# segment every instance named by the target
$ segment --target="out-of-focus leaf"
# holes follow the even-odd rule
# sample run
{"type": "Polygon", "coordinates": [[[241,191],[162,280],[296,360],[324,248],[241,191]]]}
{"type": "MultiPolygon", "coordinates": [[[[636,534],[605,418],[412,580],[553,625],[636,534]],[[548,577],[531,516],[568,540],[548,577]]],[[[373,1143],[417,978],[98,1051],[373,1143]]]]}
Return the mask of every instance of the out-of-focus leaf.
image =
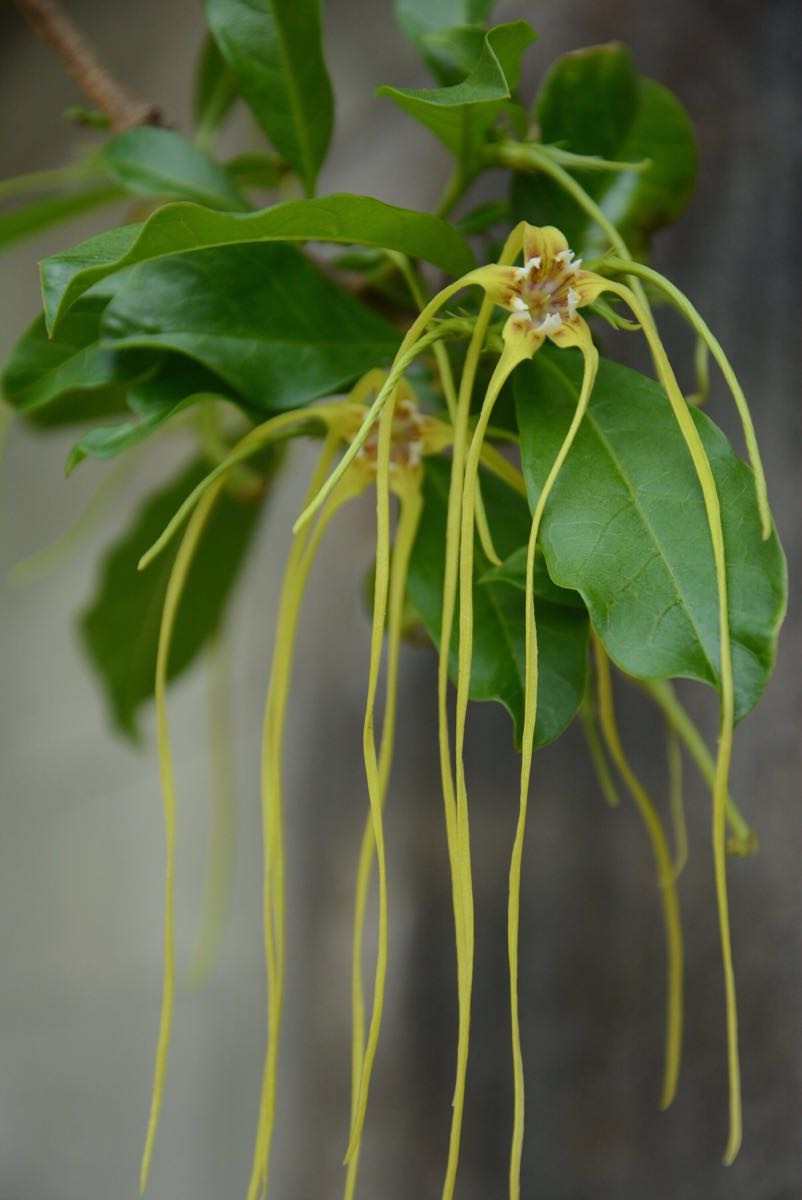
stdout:
{"type": "Polygon", "coordinates": [[[149,126],[140,126],[117,135],[103,147],[98,160],[110,175],[130,192],[143,195],[190,200],[216,209],[242,211],[249,206],[226,170],[186,138],[171,130],[149,126]]]}
{"type": "Polygon", "coordinates": [[[397,24],[416,47],[437,80],[444,85],[451,85],[472,69],[481,51],[485,22],[493,6],[493,0],[438,0],[437,4],[429,0],[395,0],[394,7],[397,24]]]}
{"type": "Polygon", "coordinates": [[[194,116],[199,142],[204,143],[219,127],[226,118],[238,96],[238,85],[235,77],[224,61],[216,42],[210,34],[206,36],[197,59],[194,86],[194,116]]]}
{"type": "Polygon", "coordinates": [[[285,164],[275,156],[253,153],[243,153],[229,160],[226,164],[226,169],[239,185],[246,187],[265,188],[273,188],[279,183],[286,168],[285,164]]]}
{"type": "MultiPolygon", "coordinates": [[[[183,500],[208,471],[208,464],[197,461],[176,479],[145,502],[129,528],[107,552],[101,564],[95,596],[81,618],[81,632],[89,657],[101,680],[116,727],[130,737],[137,738],[137,714],[143,703],[152,697],[160,620],[169,575],[178,545],[169,546],[147,571],[137,571],[138,560],[162,531],[183,500]]],[[[229,596],[257,523],[259,505],[241,503],[223,493],[213,511],[191,567],[177,617],[168,674],[171,679],[187,667],[220,626],[229,596]]]]}
{"type": "Polygon", "coordinates": [[[455,223],[458,230],[464,237],[485,233],[501,222],[509,222],[509,204],[504,201],[488,201],[471,210],[458,219],[455,223]]]}
{"type": "MultiPolygon", "coordinates": [[[[67,459],[66,470],[68,474],[85,458],[108,460],[146,439],[176,415],[206,398],[231,398],[219,377],[180,354],[149,355],[150,371],[140,379],[128,385],[126,393],[128,418],[113,425],[97,426],[82,436],[72,449],[67,459]]],[[[128,355],[144,357],[137,351],[129,351],[128,355]]]]}
{"type": "Polygon", "coordinates": [[[142,365],[98,343],[100,318],[109,301],[109,296],[85,296],[72,308],[54,337],[48,338],[43,316],[38,317],[18,341],[6,362],[0,382],[4,398],[15,408],[26,413],[50,408],[55,400],[61,400],[62,421],[70,409],[76,410],[72,420],[83,420],[82,408],[89,392],[90,416],[103,412],[119,411],[124,406],[122,386],[142,372],[142,365]]]}
{"type": "Polygon", "coordinates": [[[81,189],[66,193],[53,195],[33,201],[0,214],[0,250],[28,237],[97,208],[108,205],[122,198],[124,194],[118,186],[105,183],[94,183],[81,189]]]}
{"type": "Polygon", "coordinates": [[[315,200],[292,201],[249,214],[220,213],[182,202],[162,207],[143,224],[121,227],[92,238],[65,252],[46,259],[42,265],[42,289],[49,328],[53,327],[76,298],[99,280],[131,265],[211,247],[278,241],[318,241],[376,246],[420,258],[458,276],[475,267],[475,258],[467,243],[448,223],[432,215],[394,207],[369,197],[342,194],[315,200]]]}
{"type": "MultiPolygon", "coordinates": [[[[620,45],[607,45],[571,53],[558,60],[546,77],[536,103],[535,113],[541,141],[578,154],[599,156],[612,161],[639,162],[648,159],[651,164],[643,170],[603,171],[570,170],[618,228],[633,253],[645,257],[653,231],[675,220],[685,208],[695,181],[697,165],[696,141],[690,121],[680,102],[662,86],[637,74],[628,50],[620,45]]],[[[608,240],[577,203],[554,182],[543,175],[515,175],[511,198],[515,217],[536,224],[554,224],[562,230],[576,253],[591,257],[604,251],[608,240]]]]}
{"type": "Polygon", "coordinates": [[[333,97],[322,49],[319,0],[203,0],[207,21],[225,61],[238,82],[240,93],[278,152],[296,171],[308,195],[313,195],[317,176],[326,154],[333,126],[333,97]]]}

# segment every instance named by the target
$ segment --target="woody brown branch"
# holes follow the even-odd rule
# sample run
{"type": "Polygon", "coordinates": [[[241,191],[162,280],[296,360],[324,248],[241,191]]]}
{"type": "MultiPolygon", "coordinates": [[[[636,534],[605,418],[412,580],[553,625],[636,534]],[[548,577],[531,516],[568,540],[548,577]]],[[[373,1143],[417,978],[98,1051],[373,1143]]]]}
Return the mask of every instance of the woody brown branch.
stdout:
{"type": "Polygon", "coordinates": [[[15,0],[18,8],[35,33],[48,45],[59,60],[67,74],[96,108],[106,116],[112,129],[117,132],[144,124],[160,124],[160,113],[154,106],[135,101],[104,67],[80,31],[55,0],[15,0]]]}

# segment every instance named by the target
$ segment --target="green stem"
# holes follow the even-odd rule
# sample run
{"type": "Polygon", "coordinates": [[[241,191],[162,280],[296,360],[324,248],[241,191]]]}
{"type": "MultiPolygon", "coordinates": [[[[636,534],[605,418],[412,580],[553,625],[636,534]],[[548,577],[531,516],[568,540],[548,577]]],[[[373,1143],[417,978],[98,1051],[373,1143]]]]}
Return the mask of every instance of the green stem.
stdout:
{"type": "Polygon", "coordinates": [[[0,201],[4,201],[13,197],[41,191],[57,190],[77,182],[87,181],[91,179],[103,179],[104,175],[93,163],[70,164],[60,167],[23,174],[0,181],[0,201]]]}
{"type": "Polygon", "coordinates": [[[155,684],[159,765],[164,813],[165,837],[164,961],[161,1011],[149,1116],[140,1172],[140,1192],[144,1194],[147,1184],[161,1108],[167,1069],[173,1012],[175,973],[175,949],[174,926],[175,892],[176,799],[167,714],[166,694],[169,659],[176,619],[181,599],[194,555],[213,507],[222,489],[222,481],[206,493],[192,515],[171,570],[165,595],[158,641],[155,684]]]}
{"type": "MultiPolygon", "coordinates": [[[[456,420],[457,400],[452,369],[447,349],[441,340],[434,343],[433,350],[450,420],[453,426],[456,420]]],[[[394,251],[387,251],[388,256],[401,272],[420,313],[426,308],[427,300],[420,278],[407,256],[394,251]]]]}
{"type": "MultiPolygon", "coordinates": [[[[461,853],[460,846],[456,784],[452,770],[447,701],[449,661],[456,608],[460,555],[460,536],[470,407],[479,359],[494,306],[493,299],[484,296],[467,350],[458,394],[447,513],[442,607],[438,667],[438,733],[441,776],[455,924],[459,1020],[456,1073],[447,1165],[441,1200],[452,1200],[455,1190],[460,1148],[467,1070],[472,980],[472,890],[469,840],[461,853]]],[[[501,265],[513,264],[521,249],[521,229],[519,225],[509,236],[499,259],[501,265]]]]}
{"type": "Polygon", "coordinates": [[[235,856],[237,801],[232,753],[230,654],[224,635],[217,632],[211,643],[208,663],[207,724],[211,782],[211,818],[198,941],[190,969],[190,979],[197,988],[207,982],[218,960],[229,913],[235,856]]]}
{"type": "MultiPolygon", "coordinates": [[[[283,734],[295,649],[297,627],[307,579],[318,547],[329,522],[356,489],[356,481],[351,478],[330,499],[313,528],[305,530],[294,538],[286,564],[279,603],[272,660],[262,728],[261,769],[261,798],[263,854],[263,928],[268,1006],[267,1035],[258,1121],[251,1175],[247,1194],[248,1200],[255,1200],[267,1191],[276,1100],[278,1056],[283,1005],[286,959],[283,812],[283,734]]],[[[324,477],[336,448],[337,438],[330,433],[321,451],[307,494],[312,495],[324,477]]]]}
{"type": "Polygon", "coordinates": [[[392,395],[381,416],[377,451],[376,496],[377,529],[373,616],[371,633],[370,662],[363,733],[363,751],[376,856],[379,898],[377,950],[371,1018],[362,1059],[357,1100],[354,1108],[348,1148],[344,1160],[347,1165],[359,1150],[366,1111],[369,1088],[382,1020],[388,956],[388,893],[383,818],[384,782],[377,755],[374,728],[374,712],[380,673],[390,579],[390,456],[395,395],[392,395]]]}
{"type": "Polygon", "coordinates": [[[434,209],[434,215],[444,219],[448,217],[465,192],[472,181],[472,177],[466,177],[465,173],[461,167],[457,166],[450,177],[440,198],[434,209]]]}
{"type": "Polygon", "coordinates": [[[295,426],[318,421],[324,424],[338,411],[334,406],[293,410],[279,414],[253,429],[241,439],[237,445],[196,487],[181,505],[160,536],[139,560],[138,569],[143,570],[160,554],[189,515],[198,501],[217,480],[224,478],[239,464],[256,454],[295,426]]]}
{"type": "Polygon", "coordinates": [[[524,722],[523,726],[518,819],[510,862],[508,902],[508,944],[514,1099],[514,1114],[509,1173],[509,1200],[520,1200],[520,1175],[524,1134],[524,1076],[519,1014],[518,989],[521,870],[537,715],[538,675],[538,650],[534,587],[534,567],[536,544],[545,507],[586,413],[598,366],[598,354],[587,335],[587,343],[580,346],[584,360],[584,371],[581,389],[574,415],[535,504],[527,550],[525,604],[524,722]]]}
{"type": "Polygon", "coordinates": [[[73,523],[64,533],[31,555],[17,563],[9,573],[10,582],[15,586],[27,586],[46,577],[63,564],[80,545],[83,539],[109,511],[111,504],[140,464],[136,447],[110,470],[73,523]]]}
{"type": "Polygon", "coordinates": [[[464,321],[444,321],[435,330],[428,333],[422,332],[437,310],[450,296],[466,285],[464,278],[444,289],[428,304],[413,324],[404,339],[385,382],[367,413],[358,432],[351,442],[346,452],[315,497],[306,507],[297,519],[293,528],[296,533],[321,506],[355,459],[399,381],[412,362],[427,348],[456,330],[464,328],[464,321]]]}
{"type": "MultiPolygon", "coordinates": [[[[392,760],[396,723],[398,670],[409,559],[414,544],[422,510],[422,498],[419,481],[400,492],[400,509],[391,564],[389,591],[385,701],[378,766],[381,806],[385,804],[392,760]]],[[[365,1055],[364,1036],[364,996],[362,980],[362,953],[365,917],[375,846],[373,815],[369,814],[363,834],[358,865],[354,917],[352,972],[352,1001],[353,1015],[351,1128],[358,1124],[361,1083],[365,1055]]],[[[361,1145],[358,1139],[349,1160],[343,1200],[354,1200],[361,1145]]]]}
{"type": "Polygon", "coordinates": [[[645,171],[651,166],[651,160],[647,158],[634,162],[625,162],[610,160],[600,156],[579,154],[568,151],[554,145],[538,143],[539,152],[556,164],[564,167],[590,171],[612,172],[631,171],[645,171]]]}
{"type": "MultiPolygon", "coordinates": [[[[622,258],[631,259],[631,255],[622,236],[600,207],[575,178],[536,143],[502,142],[488,151],[496,165],[523,172],[539,171],[553,179],[582,209],[599,227],[606,235],[611,245],[622,258]]],[[[641,304],[650,312],[648,299],[638,279],[632,275],[627,280],[641,304]]]]}
{"type": "Polygon", "coordinates": [[[673,867],[673,879],[677,879],[684,869],[688,856],[688,840],[683,791],[683,767],[679,737],[669,721],[666,725],[666,746],[669,781],[669,805],[674,835],[674,843],[675,855],[673,867]]]}
{"type": "Polygon", "coordinates": [[[727,589],[727,563],[718,493],[710,462],[687,404],[677,382],[649,310],[642,305],[627,286],[610,281],[607,288],[625,301],[641,325],[649,346],[658,377],[663,386],[692,461],[702,492],[713,553],[717,589],[720,665],[721,720],[713,790],[712,834],[714,869],[725,994],[728,1074],[729,1080],[729,1134],[724,1156],[725,1165],[731,1164],[737,1155],[742,1139],[742,1116],[736,993],[730,927],[726,859],[726,809],[735,717],[735,697],[727,589]]]}
{"type": "Polygon", "coordinates": [[[659,273],[644,265],[633,261],[628,257],[610,257],[605,260],[604,267],[630,275],[635,275],[646,280],[666,295],[680,311],[708,349],[719,367],[731,393],[740,417],[749,458],[755,476],[755,488],[764,540],[771,535],[772,523],[768,502],[765,476],[751,415],[746,398],[733,369],[719,342],[689,299],[673,284],[659,273]]]}
{"type": "MultiPolygon", "coordinates": [[[[661,710],[681,740],[708,786],[713,788],[715,777],[715,766],[714,761],[701,735],[688,714],[677,698],[673,688],[668,681],[640,680],[636,682],[649,694],[661,710]]],[[[744,856],[754,853],[758,846],[757,837],[740,812],[732,796],[728,794],[726,807],[727,819],[731,834],[729,848],[731,852],[744,856]]]]}
{"type": "Polygon", "coordinates": [[[637,808],[649,837],[656,868],[666,936],[667,969],[666,1040],[664,1074],[660,1105],[663,1109],[669,1106],[675,1096],[680,1066],[683,1019],[683,948],[680,912],[670,853],[661,821],[650,797],[632,770],[622,747],[615,716],[609,659],[599,639],[593,636],[592,640],[598,692],[598,710],[602,731],[609,754],[637,808]]]}
{"type": "Polygon", "coordinates": [[[598,727],[598,719],[590,674],[579,712],[581,723],[601,792],[609,807],[616,808],[620,806],[621,801],[608,765],[598,727]]]}

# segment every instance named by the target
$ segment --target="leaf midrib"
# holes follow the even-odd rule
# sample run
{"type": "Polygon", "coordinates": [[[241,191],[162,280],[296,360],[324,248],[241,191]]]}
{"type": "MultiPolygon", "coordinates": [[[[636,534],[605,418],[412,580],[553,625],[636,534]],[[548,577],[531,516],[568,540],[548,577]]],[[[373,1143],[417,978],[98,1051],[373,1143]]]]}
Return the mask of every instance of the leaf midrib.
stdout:
{"type": "Polygon", "coordinates": [[[286,43],[286,35],[280,20],[275,0],[270,0],[270,5],[273,15],[277,32],[277,41],[284,66],[293,118],[305,171],[305,183],[309,192],[313,191],[314,171],[312,149],[304,122],[304,113],[300,103],[300,97],[291,67],[292,63],[286,43]]]}

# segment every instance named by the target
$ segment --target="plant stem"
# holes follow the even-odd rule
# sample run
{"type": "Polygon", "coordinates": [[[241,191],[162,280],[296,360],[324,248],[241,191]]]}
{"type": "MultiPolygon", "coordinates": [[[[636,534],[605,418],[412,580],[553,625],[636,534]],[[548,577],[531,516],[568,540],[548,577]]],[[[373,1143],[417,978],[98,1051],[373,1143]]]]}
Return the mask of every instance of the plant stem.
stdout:
{"type": "MultiPolygon", "coordinates": [[[[513,141],[500,143],[489,151],[491,163],[513,170],[528,172],[539,171],[549,176],[571,197],[608,237],[611,245],[622,258],[631,260],[632,256],[618,230],[585,189],[544,148],[535,143],[518,143],[513,141]]],[[[639,301],[647,311],[651,311],[645,292],[639,280],[630,274],[626,280],[639,301]]]]}
{"type": "Polygon", "coordinates": [[[16,196],[33,192],[55,190],[74,183],[103,178],[91,163],[82,162],[51,169],[31,172],[0,181],[0,200],[5,200],[16,196]]]}
{"type": "Polygon", "coordinates": [[[160,124],[160,114],[154,106],[135,101],[104,67],[73,21],[66,15],[56,0],[16,0],[17,7],[33,30],[50,48],[61,63],[67,75],[73,80],[94,106],[106,116],[112,129],[117,132],[143,124],[160,124]]]}
{"type": "Polygon", "coordinates": [[[756,497],[761,520],[763,538],[767,539],[771,535],[772,523],[768,502],[766,481],[750,411],[744,394],[731,365],[719,342],[696,309],[682,292],[661,274],[644,265],[622,258],[611,257],[606,264],[611,270],[625,272],[629,277],[636,275],[646,280],[665,294],[683,315],[712,355],[720,369],[734,400],[741,422],[750,462],[754,473],[756,497]]]}
{"type": "MultiPolygon", "coordinates": [[[[654,700],[686,748],[706,783],[712,788],[715,774],[715,763],[701,735],[685,709],[678,700],[670,683],[664,680],[642,680],[637,682],[654,700]]],[[[738,809],[732,797],[728,793],[726,805],[727,820],[730,828],[729,852],[745,856],[755,852],[758,847],[757,836],[747,823],[738,809]]]]}

